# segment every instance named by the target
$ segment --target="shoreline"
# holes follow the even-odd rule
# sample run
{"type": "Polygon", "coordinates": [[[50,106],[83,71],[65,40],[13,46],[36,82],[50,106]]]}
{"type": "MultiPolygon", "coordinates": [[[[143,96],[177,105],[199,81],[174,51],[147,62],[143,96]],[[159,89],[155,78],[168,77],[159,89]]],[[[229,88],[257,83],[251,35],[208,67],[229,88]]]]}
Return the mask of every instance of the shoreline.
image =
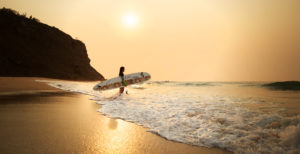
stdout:
{"type": "Polygon", "coordinates": [[[120,119],[113,119],[96,111],[102,106],[93,101],[89,100],[89,96],[71,92],[67,92],[50,86],[45,83],[37,82],[34,80],[54,80],[56,79],[21,77],[0,77],[0,94],[1,105],[0,112],[0,136],[2,139],[0,142],[0,151],[7,153],[37,153],[35,152],[68,153],[72,152],[101,153],[115,152],[124,153],[231,153],[222,149],[201,147],[186,144],[168,140],[156,134],[147,131],[147,129],[134,123],[125,121],[120,119]]]}

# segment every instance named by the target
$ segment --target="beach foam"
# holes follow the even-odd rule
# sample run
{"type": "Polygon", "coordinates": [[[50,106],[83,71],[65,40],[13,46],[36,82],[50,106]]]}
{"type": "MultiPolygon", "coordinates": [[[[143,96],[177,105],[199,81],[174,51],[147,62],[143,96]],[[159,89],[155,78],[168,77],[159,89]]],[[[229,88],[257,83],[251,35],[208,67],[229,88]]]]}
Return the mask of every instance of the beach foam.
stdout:
{"type": "Polygon", "coordinates": [[[284,109],[278,107],[275,102],[270,102],[268,97],[250,97],[242,95],[232,95],[216,92],[223,90],[219,87],[231,89],[231,86],[240,91],[244,90],[241,88],[250,88],[232,84],[227,84],[215,83],[205,84],[199,83],[194,86],[190,83],[178,83],[174,84],[169,82],[155,82],[138,87],[128,88],[130,95],[123,95],[114,100],[110,99],[118,93],[118,89],[101,92],[93,91],[92,87],[97,83],[93,82],[76,82],[54,81],[47,81],[49,85],[65,90],[82,93],[93,96],[93,99],[103,106],[98,111],[112,118],[119,118],[147,127],[149,132],[155,133],[169,140],[200,146],[223,148],[238,153],[263,153],[267,152],[284,153],[299,151],[300,147],[300,115],[292,115],[284,114],[284,109]],[[253,110],[243,107],[243,104],[267,104],[270,112],[266,112],[259,110],[253,110]]]}

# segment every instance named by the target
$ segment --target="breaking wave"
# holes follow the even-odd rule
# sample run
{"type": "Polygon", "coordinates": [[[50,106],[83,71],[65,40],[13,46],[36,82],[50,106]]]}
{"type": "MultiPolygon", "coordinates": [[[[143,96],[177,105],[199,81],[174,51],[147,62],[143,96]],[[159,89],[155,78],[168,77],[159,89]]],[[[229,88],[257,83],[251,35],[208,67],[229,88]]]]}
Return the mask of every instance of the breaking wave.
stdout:
{"type": "MultiPolygon", "coordinates": [[[[148,128],[148,131],[155,133],[169,140],[200,146],[223,148],[236,153],[291,153],[300,151],[300,115],[297,114],[291,115],[283,108],[278,107],[276,103],[268,99],[270,96],[256,98],[239,94],[244,91],[245,95],[249,92],[247,88],[254,88],[252,87],[242,87],[235,83],[233,87],[239,91],[238,95],[227,93],[217,92],[226,89],[230,90],[231,85],[211,86],[201,85],[201,82],[194,83],[174,82],[151,82],[142,86],[143,88],[138,87],[128,88],[129,95],[125,94],[119,97],[113,98],[118,92],[118,90],[112,90],[101,92],[93,91],[92,87],[97,83],[93,82],[76,82],[54,81],[47,81],[49,85],[66,90],[85,94],[93,96],[93,100],[102,105],[99,112],[112,118],[118,118],[138,124],[148,128]],[[261,110],[255,110],[243,106],[247,104],[258,106],[263,104],[268,106],[268,112],[261,110]],[[242,88],[246,88],[245,92],[242,88]]],[[[270,93],[275,96],[279,93],[270,93]]],[[[215,85],[221,85],[218,83],[211,83],[215,85]]],[[[286,95],[285,100],[289,97],[286,95]]]]}
{"type": "Polygon", "coordinates": [[[299,91],[300,89],[300,82],[298,81],[287,81],[283,82],[276,82],[265,84],[262,86],[267,87],[274,90],[290,90],[299,91]]]}

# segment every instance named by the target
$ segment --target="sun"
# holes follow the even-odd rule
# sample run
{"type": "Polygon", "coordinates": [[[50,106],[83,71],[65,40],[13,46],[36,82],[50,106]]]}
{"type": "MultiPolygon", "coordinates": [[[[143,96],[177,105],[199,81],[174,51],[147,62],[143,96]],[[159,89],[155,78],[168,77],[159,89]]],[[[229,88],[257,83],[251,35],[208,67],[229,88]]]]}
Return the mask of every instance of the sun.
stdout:
{"type": "Polygon", "coordinates": [[[137,26],[138,22],[138,17],[134,14],[128,14],[124,16],[123,15],[123,20],[122,20],[124,25],[129,28],[133,28],[137,26]]]}

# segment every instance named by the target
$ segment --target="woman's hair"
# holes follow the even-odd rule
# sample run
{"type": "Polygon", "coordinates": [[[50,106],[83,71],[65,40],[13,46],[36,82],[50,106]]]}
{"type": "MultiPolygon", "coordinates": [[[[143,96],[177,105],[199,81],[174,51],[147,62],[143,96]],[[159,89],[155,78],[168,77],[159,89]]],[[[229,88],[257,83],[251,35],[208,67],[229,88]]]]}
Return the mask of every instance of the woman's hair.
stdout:
{"type": "Polygon", "coordinates": [[[119,75],[123,75],[123,73],[125,69],[125,67],[123,66],[120,67],[119,75]]]}

